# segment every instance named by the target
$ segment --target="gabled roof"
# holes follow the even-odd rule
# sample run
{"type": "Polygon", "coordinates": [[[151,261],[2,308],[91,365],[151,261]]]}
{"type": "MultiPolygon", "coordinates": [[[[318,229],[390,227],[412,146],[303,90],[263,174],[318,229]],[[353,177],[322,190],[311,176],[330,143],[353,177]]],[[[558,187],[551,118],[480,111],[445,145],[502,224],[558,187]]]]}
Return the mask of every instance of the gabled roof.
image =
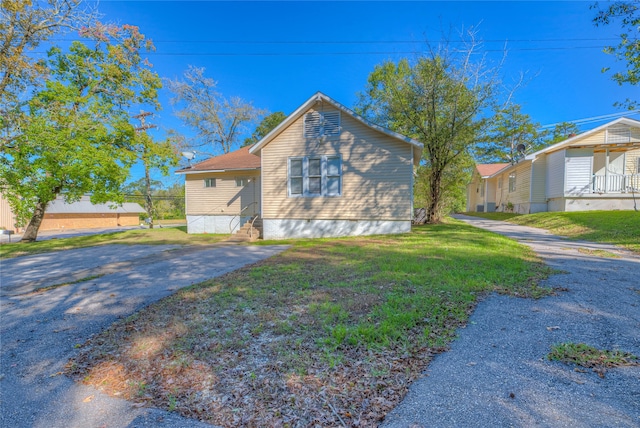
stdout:
{"type": "Polygon", "coordinates": [[[78,201],[71,203],[67,203],[62,196],[60,196],[49,203],[45,211],[46,214],[101,214],[108,213],[110,214],[117,213],[121,214],[126,213],[143,213],[146,211],[137,203],[124,203],[121,205],[116,205],[113,203],[105,203],[95,204],[91,203],[89,196],[84,196],[78,201]]]}
{"type": "Polygon", "coordinates": [[[501,170],[512,164],[508,163],[494,163],[492,164],[480,164],[476,165],[476,168],[481,177],[484,178],[491,176],[495,174],[501,170]]]}
{"type": "Polygon", "coordinates": [[[232,152],[211,158],[193,165],[193,166],[176,171],[176,174],[185,174],[209,172],[220,172],[238,170],[246,170],[259,169],[261,166],[261,160],[259,156],[253,154],[249,152],[250,147],[246,146],[232,152]]]}
{"type": "Polygon", "coordinates": [[[615,125],[621,124],[640,128],[640,121],[624,117],[622,117],[585,132],[577,135],[568,139],[547,147],[531,154],[526,156],[525,159],[532,160],[541,154],[559,150],[566,147],[570,146],[578,141],[615,125]]]}
{"type": "Polygon", "coordinates": [[[336,101],[321,92],[317,92],[291,114],[279,125],[253,146],[249,151],[251,153],[257,153],[277,136],[317,103],[321,102],[325,102],[355,119],[366,126],[390,137],[409,144],[414,147],[414,163],[418,163],[421,157],[423,144],[415,140],[372,123],[336,101]]]}

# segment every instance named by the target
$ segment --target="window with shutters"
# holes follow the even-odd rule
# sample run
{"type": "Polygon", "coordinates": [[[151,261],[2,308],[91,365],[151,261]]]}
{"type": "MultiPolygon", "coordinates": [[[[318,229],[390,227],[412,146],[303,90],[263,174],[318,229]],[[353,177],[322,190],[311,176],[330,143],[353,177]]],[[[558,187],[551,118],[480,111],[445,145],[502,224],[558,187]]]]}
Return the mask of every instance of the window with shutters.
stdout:
{"type": "Polygon", "coordinates": [[[214,178],[205,178],[204,181],[204,186],[205,188],[209,188],[216,187],[216,179],[214,178]]]}
{"type": "Polygon", "coordinates": [[[311,111],[304,115],[304,129],[303,133],[305,138],[317,138],[325,136],[336,136],[340,135],[340,111],[331,111],[325,112],[311,111]]]}
{"type": "Polygon", "coordinates": [[[293,197],[336,196],[340,196],[342,188],[341,182],[342,174],[341,156],[311,156],[309,157],[293,157],[289,158],[288,185],[288,194],[293,197]]]}

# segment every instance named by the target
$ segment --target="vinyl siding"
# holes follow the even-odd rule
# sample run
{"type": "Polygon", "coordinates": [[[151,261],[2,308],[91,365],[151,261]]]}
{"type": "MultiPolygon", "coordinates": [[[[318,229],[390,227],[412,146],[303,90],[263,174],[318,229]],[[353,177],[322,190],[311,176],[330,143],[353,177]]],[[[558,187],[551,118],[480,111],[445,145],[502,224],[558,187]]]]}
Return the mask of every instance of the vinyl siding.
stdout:
{"type": "Polygon", "coordinates": [[[547,191],[547,198],[564,197],[564,184],[565,174],[564,165],[565,150],[554,152],[547,155],[546,181],[547,191]]]}
{"type": "MultiPolygon", "coordinates": [[[[266,219],[290,219],[411,220],[412,168],[412,145],[391,138],[358,122],[346,114],[341,113],[342,132],[339,137],[329,137],[324,141],[303,138],[303,115],[284,130],[261,150],[263,198],[262,216],[266,219]],[[288,157],[333,155],[342,156],[342,196],[288,197],[288,157]]],[[[334,108],[325,106],[324,112],[334,108]]]]}
{"type": "Polygon", "coordinates": [[[573,144],[602,144],[606,142],[606,130],[602,130],[602,131],[596,133],[585,138],[578,140],[579,141],[573,144]]]}
{"type": "MultiPolygon", "coordinates": [[[[531,170],[531,162],[518,165],[515,169],[516,175],[516,191],[508,194],[508,201],[514,204],[521,204],[529,202],[531,170]]],[[[509,175],[507,172],[506,176],[507,192],[508,190],[508,185],[509,175]]]]}
{"type": "Polygon", "coordinates": [[[186,174],[185,184],[186,200],[186,215],[239,215],[242,209],[247,208],[241,213],[245,215],[253,215],[258,211],[260,194],[259,171],[234,171],[236,172],[190,174],[186,174]],[[236,177],[248,177],[252,180],[244,187],[236,187],[236,177]],[[216,187],[204,187],[204,178],[216,178],[216,187]],[[258,204],[252,204],[255,200],[258,204]]]}
{"type": "Polygon", "coordinates": [[[0,227],[7,230],[11,230],[15,231],[16,227],[16,219],[10,206],[7,200],[0,193],[0,227]]]}
{"type": "Polygon", "coordinates": [[[586,148],[580,149],[567,149],[565,158],[566,178],[565,195],[578,195],[589,192],[591,181],[593,166],[593,149],[586,148]]]}
{"type": "Polygon", "coordinates": [[[625,174],[639,174],[638,168],[638,164],[640,157],[640,149],[627,152],[626,157],[625,174]]]}
{"type": "Polygon", "coordinates": [[[532,163],[531,192],[532,192],[531,199],[531,203],[546,203],[546,163],[547,157],[544,155],[537,159],[532,163]]]}

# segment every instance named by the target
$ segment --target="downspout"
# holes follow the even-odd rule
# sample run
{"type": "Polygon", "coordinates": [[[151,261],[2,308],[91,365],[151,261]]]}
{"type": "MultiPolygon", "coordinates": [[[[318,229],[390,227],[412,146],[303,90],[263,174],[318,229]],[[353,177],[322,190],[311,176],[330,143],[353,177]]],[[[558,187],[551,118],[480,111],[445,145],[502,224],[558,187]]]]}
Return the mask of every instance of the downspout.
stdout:
{"type": "Polygon", "coordinates": [[[530,179],[529,200],[529,207],[528,214],[531,214],[531,205],[532,207],[534,181],[533,179],[534,163],[536,159],[532,159],[531,163],[530,174],[530,179]]]}
{"type": "Polygon", "coordinates": [[[608,180],[609,164],[609,150],[608,146],[605,150],[605,185],[604,187],[605,193],[609,193],[609,188],[608,184],[609,184],[608,180]]]}
{"type": "Polygon", "coordinates": [[[489,181],[487,177],[485,180],[484,178],[484,187],[485,185],[484,194],[484,212],[487,213],[488,211],[488,199],[489,195],[488,190],[488,185],[489,181]]]}
{"type": "Polygon", "coordinates": [[[414,183],[415,181],[414,176],[415,172],[414,167],[415,169],[414,160],[414,153],[413,146],[410,145],[409,148],[411,152],[411,182],[410,187],[411,191],[410,204],[410,220],[412,223],[415,216],[414,213],[414,183]]]}

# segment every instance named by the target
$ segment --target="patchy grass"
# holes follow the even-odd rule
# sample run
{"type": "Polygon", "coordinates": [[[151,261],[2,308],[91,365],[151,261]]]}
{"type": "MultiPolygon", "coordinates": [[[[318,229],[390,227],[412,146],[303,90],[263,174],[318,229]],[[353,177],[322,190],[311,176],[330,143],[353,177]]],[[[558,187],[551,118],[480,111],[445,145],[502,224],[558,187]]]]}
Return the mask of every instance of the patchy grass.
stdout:
{"type": "MultiPolygon", "coordinates": [[[[510,217],[502,218],[495,218],[517,224],[545,229],[555,234],[565,236],[570,238],[602,243],[607,243],[621,246],[640,254],[640,212],[630,211],[589,211],[585,212],[551,212],[522,215],[506,214],[510,217]]],[[[503,213],[466,213],[486,218],[491,218],[496,214],[503,213]]]]}
{"type": "Polygon", "coordinates": [[[610,258],[620,258],[620,255],[604,250],[599,249],[579,248],[578,247],[577,251],[583,254],[589,255],[597,257],[610,258]]]}
{"type": "Polygon", "coordinates": [[[63,283],[46,286],[37,288],[30,293],[34,294],[41,293],[52,290],[58,288],[71,285],[89,281],[99,278],[103,276],[102,274],[98,275],[94,275],[86,277],[70,282],[63,283]]]}
{"type": "Polygon", "coordinates": [[[496,212],[484,212],[480,213],[476,212],[467,212],[463,214],[466,215],[480,217],[492,220],[507,221],[512,218],[519,216],[519,214],[512,213],[496,212]]]}
{"type": "Polygon", "coordinates": [[[130,230],[119,232],[38,241],[31,243],[22,243],[4,244],[0,246],[0,258],[7,258],[64,250],[88,247],[100,245],[115,244],[131,245],[135,244],[154,245],[174,244],[181,245],[202,245],[214,243],[226,239],[230,235],[198,234],[187,235],[186,226],[178,227],[130,230]]]}
{"type": "Polygon", "coordinates": [[[617,350],[613,351],[607,350],[601,350],[587,345],[583,343],[574,343],[568,342],[552,346],[551,351],[546,357],[552,361],[558,361],[567,364],[572,364],[583,367],[593,369],[600,377],[604,377],[607,368],[625,366],[638,365],[638,357],[629,353],[617,350]]]}
{"type": "Polygon", "coordinates": [[[421,226],[404,235],[294,241],[291,250],[257,264],[183,290],[116,324],[91,340],[67,367],[68,374],[111,394],[223,426],[374,426],[405,396],[409,384],[420,376],[433,355],[446,349],[473,309],[479,297],[494,290],[518,296],[535,296],[552,292],[535,284],[549,272],[527,247],[500,236],[452,220],[448,224],[421,226]]]}

